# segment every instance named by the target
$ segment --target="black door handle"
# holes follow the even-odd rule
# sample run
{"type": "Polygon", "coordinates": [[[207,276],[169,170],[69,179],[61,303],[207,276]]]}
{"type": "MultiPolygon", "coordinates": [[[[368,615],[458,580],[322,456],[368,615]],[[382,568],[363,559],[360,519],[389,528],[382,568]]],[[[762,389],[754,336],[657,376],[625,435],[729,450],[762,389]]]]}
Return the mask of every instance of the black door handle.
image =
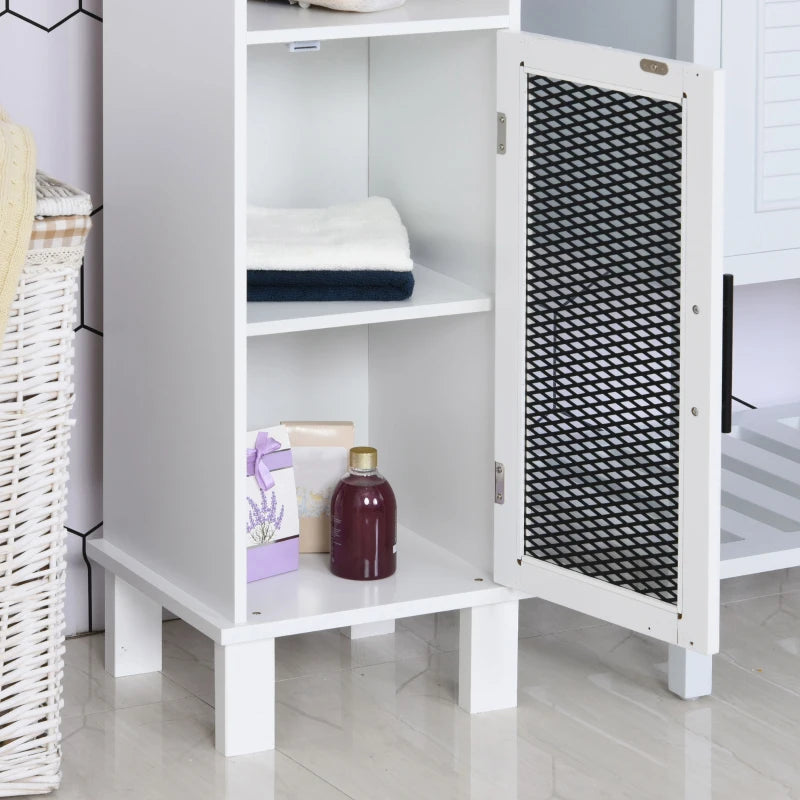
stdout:
{"type": "Polygon", "coordinates": [[[722,341],[722,404],[721,427],[722,433],[730,433],[732,429],[732,387],[733,365],[733,312],[734,278],[733,274],[723,274],[722,341]]]}

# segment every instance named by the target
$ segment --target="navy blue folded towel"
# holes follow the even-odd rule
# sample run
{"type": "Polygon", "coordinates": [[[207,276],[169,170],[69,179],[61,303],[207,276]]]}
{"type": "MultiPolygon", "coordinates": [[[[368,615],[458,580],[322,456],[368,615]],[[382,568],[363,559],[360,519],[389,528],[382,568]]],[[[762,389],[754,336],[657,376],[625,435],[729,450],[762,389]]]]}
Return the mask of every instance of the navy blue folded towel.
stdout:
{"type": "Polygon", "coordinates": [[[247,302],[367,300],[391,301],[404,300],[411,296],[415,284],[412,271],[370,270],[247,270],[247,302]]]}

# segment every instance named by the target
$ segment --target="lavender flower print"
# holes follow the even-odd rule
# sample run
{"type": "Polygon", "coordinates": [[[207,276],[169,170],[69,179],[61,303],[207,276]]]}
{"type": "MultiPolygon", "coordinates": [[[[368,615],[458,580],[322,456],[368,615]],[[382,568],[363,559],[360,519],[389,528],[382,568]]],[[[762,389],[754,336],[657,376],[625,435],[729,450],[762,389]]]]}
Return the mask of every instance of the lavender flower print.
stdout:
{"type": "Polygon", "coordinates": [[[282,504],[278,513],[277,508],[277,498],[274,490],[269,494],[260,488],[261,502],[259,506],[251,497],[247,498],[249,506],[249,514],[247,526],[247,531],[252,543],[256,545],[264,544],[271,542],[283,523],[285,508],[282,504]]]}

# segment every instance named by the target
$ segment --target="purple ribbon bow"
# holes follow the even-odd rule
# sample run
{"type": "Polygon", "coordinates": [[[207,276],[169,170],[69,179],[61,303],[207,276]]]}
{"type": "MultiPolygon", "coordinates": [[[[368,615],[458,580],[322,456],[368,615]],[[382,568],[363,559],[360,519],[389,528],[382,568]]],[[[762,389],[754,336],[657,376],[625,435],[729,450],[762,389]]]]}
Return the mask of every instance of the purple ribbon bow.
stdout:
{"type": "Polygon", "coordinates": [[[267,491],[275,485],[275,481],[270,471],[291,467],[292,463],[291,450],[280,451],[281,444],[264,431],[260,431],[257,435],[254,448],[247,448],[247,476],[255,476],[258,485],[263,491],[267,491]]]}

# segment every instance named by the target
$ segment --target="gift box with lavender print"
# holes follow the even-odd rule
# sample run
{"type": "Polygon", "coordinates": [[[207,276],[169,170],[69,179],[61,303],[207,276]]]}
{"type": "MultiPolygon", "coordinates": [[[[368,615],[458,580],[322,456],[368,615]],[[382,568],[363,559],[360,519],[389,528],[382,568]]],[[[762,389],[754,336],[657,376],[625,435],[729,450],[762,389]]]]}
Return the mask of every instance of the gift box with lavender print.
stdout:
{"type": "Polygon", "coordinates": [[[250,582],[297,569],[299,564],[299,523],[294,470],[287,428],[281,425],[248,433],[247,468],[247,581],[250,582]]]}

